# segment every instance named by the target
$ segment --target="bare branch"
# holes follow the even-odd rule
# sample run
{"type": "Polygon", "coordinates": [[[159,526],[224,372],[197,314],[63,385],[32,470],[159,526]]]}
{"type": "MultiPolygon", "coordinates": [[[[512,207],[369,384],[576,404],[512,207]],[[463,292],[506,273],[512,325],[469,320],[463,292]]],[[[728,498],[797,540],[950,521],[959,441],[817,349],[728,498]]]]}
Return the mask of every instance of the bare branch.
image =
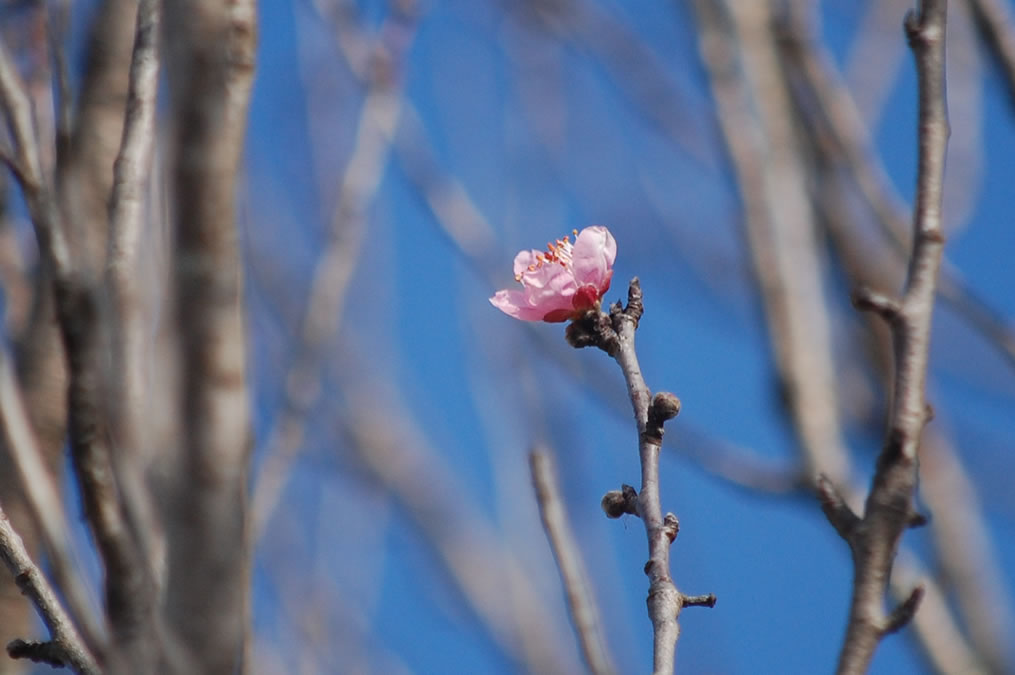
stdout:
{"type": "Polygon", "coordinates": [[[552,458],[544,450],[533,450],[529,456],[531,473],[542,520],[565,588],[572,622],[578,637],[584,659],[590,671],[596,675],[601,675],[615,672],[614,662],[606,650],[600,627],[599,613],[589,587],[583,561],[569,524],[567,515],[559,494],[555,468],[552,458]]]}
{"type": "Polygon", "coordinates": [[[890,634],[898,631],[911,621],[920,604],[925,594],[925,590],[923,586],[915,586],[912,591],[905,601],[898,605],[887,618],[884,625],[883,630],[884,635],[890,634]]]}
{"type": "MultiPolygon", "coordinates": [[[[639,455],[643,485],[637,496],[637,515],[642,519],[648,540],[649,558],[644,569],[649,578],[648,609],[654,632],[654,674],[673,673],[676,642],[679,636],[679,618],[685,596],[677,590],[670,573],[669,550],[678,528],[676,518],[669,513],[664,519],[660,503],[659,486],[659,455],[662,443],[662,421],[676,415],[679,410],[679,400],[671,394],[658,394],[654,399],[643,378],[635,349],[635,332],[644,311],[642,292],[639,281],[636,277],[630,283],[626,308],[614,303],[608,316],[600,311],[591,311],[584,317],[574,321],[567,327],[567,342],[576,348],[595,346],[610,354],[618,363],[624,375],[639,434],[639,455]]],[[[621,508],[626,512],[631,490],[626,485],[619,502],[612,492],[605,497],[603,506],[608,516],[615,518],[614,511],[621,508]]]]}
{"type": "Polygon", "coordinates": [[[916,59],[919,87],[919,163],[916,207],[914,217],[914,246],[904,295],[899,303],[898,318],[892,323],[896,368],[893,403],[886,442],[880,455],[862,521],[850,540],[854,561],[854,585],[848,627],[838,666],[839,674],[866,672],[881,637],[910,618],[922,594],[915,594],[888,618],[883,609],[885,590],[903,531],[910,525],[917,474],[918,446],[926,420],[925,383],[929,352],[929,340],[936,280],[942,256],[941,195],[948,128],[946,111],[944,71],[946,0],[924,0],[918,12],[911,12],[906,18],[906,31],[916,59]]]}
{"type": "Polygon", "coordinates": [[[0,47],[0,100],[8,114],[19,162],[25,171],[21,184],[46,266],[53,274],[52,289],[70,377],[67,399],[71,452],[86,514],[105,567],[106,606],[117,643],[115,658],[122,658],[125,663],[141,666],[152,656],[145,641],[148,631],[138,630],[138,625],[148,625],[145,619],[151,613],[150,594],[143,591],[149,581],[124,522],[108,446],[108,432],[102,402],[102,379],[99,371],[102,361],[97,288],[86,273],[74,267],[59,210],[47,178],[43,173],[36,140],[33,135],[29,100],[6,52],[0,47]]]}
{"type": "MultiPolygon", "coordinates": [[[[153,594],[161,564],[154,561],[155,541],[160,537],[161,525],[153,515],[145,484],[143,440],[148,438],[144,403],[147,398],[144,328],[138,289],[137,249],[144,223],[143,219],[156,135],[155,126],[159,68],[158,41],[160,26],[160,0],[140,0],[137,11],[135,40],[129,74],[126,116],[120,150],[113,167],[113,180],[109,211],[109,225],[105,280],[111,301],[107,322],[111,353],[115,355],[116,363],[109,370],[109,407],[113,466],[131,532],[145,561],[152,581],[146,590],[153,594]]],[[[146,630],[153,630],[149,616],[146,630]]],[[[154,599],[145,602],[153,606],[154,599]]]]}
{"type": "Polygon", "coordinates": [[[719,123],[740,191],[744,213],[744,230],[765,311],[769,337],[778,371],[801,446],[803,471],[809,477],[822,473],[840,487],[849,480],[850,470],[847,453],[842,444],[829,316],[824,297],[820,255],[814,231],[796,135],[791,123],[792,111],[777,59],[770,29],[771,9],[768,1],[714,3],[701,0],[694,4],[701,34],[700,53],[708,73],[719,123]]]}
{"type": "Polygon", "coordinates": [[[851,509],[828,478],[822,474],[817,481],[817,492],[825,515],[841,537],[848,542],[852,542],[857,528],[861,521],[860,517],[851,509]]]}
{"type": "Polygon", "coordinates": [[[101,647],[102,627],[92,614],[89,594],[77,574],[81,566],[73,555],[70,528],[64,517],[62,501],[57,487],[36,442],[8,357],[4,351],[0,350],[0,425],[4,443],[21,481],[25,500],[34,520],[38,525],[56,581],[66,597],[70,612],[86,643],[95,652],[101,647]]]}
{"type": "Polygon", "coordinates": [[[50,632],[51,642],[41,644],[18,641],[7,646],[10,657],[45,658],[46,662],[72,668],[75,672],[89,675],[101,672],[95,659],[84,644],[46,579],[30,557],[19,535],[14,531],[6,514],[0,506],[0,557],[13,575],[17,584],[24,594],[30,598],[50,632]]]}

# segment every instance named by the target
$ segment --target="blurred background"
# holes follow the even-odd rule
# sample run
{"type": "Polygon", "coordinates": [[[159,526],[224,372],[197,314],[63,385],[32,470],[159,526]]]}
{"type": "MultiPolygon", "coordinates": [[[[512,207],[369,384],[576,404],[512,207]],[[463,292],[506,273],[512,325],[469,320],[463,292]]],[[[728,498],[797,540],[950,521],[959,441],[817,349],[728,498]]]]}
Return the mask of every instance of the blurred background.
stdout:
{"type": "MultiPolygon", "coordinates": [[[[619,245],[610,302],[625,297],[629,279],[640,277],[646,310],[636,336],[648,387],[679,395],[684,409],[667,427],[661,470],[662,506],[681,520],[671,564],[674,581],[685,594],[716,593],[717,607],[685,609],[676,668],[685,673],[827,673],[834,668],[848,613],[852,572],[849,550],[825,519],[809,486],[822,471],[862,504],[883,436],[892,365],[885,327],[850,307],[850,291],[861,285],[898,293],[904,284],[916,171],[916,78],[901,24],[909,2],[520,0],[515,2],[395,0],[261,0],[257,67],[239,196],[253,425],[253,673],[577,673],[584,669],[533,492],[527,454],[536,446],[550,453],[618,673],[651,669],[644,528],[635,517],[607,521],[598,504],[605,491],[640,483],[636,432],[620,369],[604,353],[567,347],[563,325],[516,322],[488,304],[495,290],[513,285],[513,255],[594,223],[609,226],[619,245]]],[[[949,4],[948,79],[951,128],[945,195],[946,258],[935,315],[928,397],[937,415],[925,433],[918,502],[931,524],[906,533],[893,576],[893,591],[902,598],[922,579],[929,593],[913,624],[880,644],[872,673],[1015,672],[1013,438],[1015,399],[1015,233],[1009,213],[1015,168],[1010,3],[955,0],[949,4]]],[[[94,2],[64,4],[71,85],[79,75],[94,2]]],[[[5,34],[37,25],[37,3],[8,3],[3,9],[5,34]]],[[[30,265],[32,238],[15,205],[10,216],[30,265]]]]}

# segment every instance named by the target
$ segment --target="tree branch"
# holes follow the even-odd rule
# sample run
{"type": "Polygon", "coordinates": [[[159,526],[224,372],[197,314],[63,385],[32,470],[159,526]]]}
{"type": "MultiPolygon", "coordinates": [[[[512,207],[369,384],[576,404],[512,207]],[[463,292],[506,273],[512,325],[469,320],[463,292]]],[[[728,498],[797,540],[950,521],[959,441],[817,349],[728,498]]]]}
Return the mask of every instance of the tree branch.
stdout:
{"type": "MultiPolygon", "coordinates": [[[[654,661],[653,672],[657,675],[673,672],[676,642],[679,636],[678,618],[685,604],[714,606],[714,597],[707,601],[695,596],[692,603],[676,587],[670,575],[669,550],[679,528],[675,515],[662,513],[659,491],[659,455],[662,443],[663,423],[679,413],[679,400],[670,393],[660,393],[653,398],[643,378],[635,349],[635,332],[644,310],[640,281],[636,278],[630,283],[626,308],[614,303],[608,316],[601,311],[592,311],[568,325],[566,336],[568,343],[577,348],[595,346],[610,354],[620,366],[625,378],[639,434],[639,455],[642,477],[642,486],[635,503],[636,514],[642,519],[648,540],[649,558],[644,570],[649,579],[648,610],[654,633],[654,661]]],[[[621,495],[622,508],[628,509],[632,490],[627,485],[621,495]]],[[[609,516],[614,517],[607,508],[608,493],[603,505],[609,516]]]]}
{"type": "Polygon", "coordinates": [[[66,666],[81,674],[98,675],[101,671],[95,659],[84,644],[46,579],[30,557],[19,535],[15,532],[1,506],[0,508],[0,557],[13,575],[19,588],[32,601],[50,632],[51,641],[44,643],[27,642],[16,640],[7,646],[9,656],[13,658],[29,658],[36,661],[43,661],[52,665],[66,666]]]}
{"type": "Polygon", "coordinates": [[[145,605],[146,568],[137,557],[138,552],[125,525],[109,451],[107,421],[102,403],[103,386],[99,369],[104,361],[100,332],[100,305],[96,286],[87,272],[87,260],[72,259],[64,223],[48,178],[43,172],[37,141],[33,134],[30,101],[6,51],[0,48],[0,100],[8,116],[18,162],[23,172],[19,177],[45,265],[53,274],[52,291],[70,377],[67,400],[71,454],[86,516],[102,558],[105,571],[106,605],[117,646],[116,657],[129,664],[142,665],[152,656],[143,639],[149,633],[138,629],[152,608],[145,605]]]}
{"type": "MultiPolygon", "coordinates": [[[[945,97],[945,50],[946,0],[923,0],[918,12],[911,12],[906,19],[906,32],[916,60],[919,88],[919,161],[913,249],[905,290],[891,321],[896,367],[893,402],[887,439],[880,455],[863,517],[847,538],[854,558],[854,583],[849,622],[838,665],[838,674],[866,673],[879,641],[890,631],[899,629],[915,612],[923,592],[911,594],[902,607],[886,617],[884,610],[884,595],[902,534],[912,521],[914,491],[916,487],[918,447],[927,416],[925,384],[929,355],[929,341],[936,280],[942,257],[941,204],[945,152],[949,133],[945,97]]],[[[873,303],[877,309],[885,308],[887,303],[873,303]]]]}
{"type": "Polygon", "coordinates": [[[571,619],[578,637],[584,659],[590,671],[596,675],[603,675],[616,672],[602,636],[597,608],[589,587],[583,561],[569,524],[566,512],[560,497],[553,460],[545,451],[535,450],[529,454],[531,474],[543,523],[566,593],[571,619]]]}

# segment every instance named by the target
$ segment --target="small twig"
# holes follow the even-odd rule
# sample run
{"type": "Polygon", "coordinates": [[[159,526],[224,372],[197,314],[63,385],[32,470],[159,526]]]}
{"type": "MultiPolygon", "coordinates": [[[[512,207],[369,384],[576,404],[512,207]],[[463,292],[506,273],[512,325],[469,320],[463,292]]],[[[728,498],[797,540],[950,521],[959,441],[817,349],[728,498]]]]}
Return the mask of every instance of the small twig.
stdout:
{"type": "Polygon", "coordinates": [[[599,614],[588,583],[584,564],[560,497],[553,460],[545,451],[535,450],[529,454],[531,472],[543,525],[548,537],[566,593],[571,619],[578,637],[583,656],[590,672],[599,675],[616,672],[613,662],[606,650],[600,627],[599,614]]]}
{"type": "MultiPolygon", "coordinates": [[[[903,297],[891,311],[896,370],[888,436],[880,455],[862,520],[844,528],[843,510],[837,506],[827,490],[821,493],[830,521],[851,546],[854,563],[854,583],[849,622],[838,665],[838,674],[866,673],[879,640],[911,619],[922,596],[922,591],[912,593],[902,606],[886,617],[883,606],[886,588],[902,533],[912,523],[913,499],[917,478],[917,461],[920,438],[928,416],[925,393],[931,322],[937,273],[942,259],[941,205],[944,162],[948,133],[944,85],[946,0],[924,0],[918,12],[911,12],[906,19],[907,35],[916,60],[919,88],[919,163],[913,251],[903,297]]],[[[875,301],[871,306],[884,311],[889,303],[875,301]]]]}
{"type": "MultiPolygon", "coordinates": [[[[625,378],[639,433],[639,454],[643,485],[634,505],[636,514],[643,521],[648,541],[649,559],[643,570],[649,578],[648,609],[654,632],[654,674],[672,673],[674,668],[675,645],[679,635],[678,619],[687,597],[679,592],[671,578],[669,559],[670,546],[678,531],[678,523],[672,514],[663,515],[659,496],[659,455],[662,443],[663,423],[679,413],[679,400],[671,394],[661,392],[653,398],[643,378],[635,349],[635,332],[644,311],[640,282],[636,277],[630,283],[626,308],[617,303],[610,308],[609,316],[600,311],[592,311],[567,326],[567,342],[576,348],[595,346],[610,354],[620,366],[625,378]]],[[[610,517],[618,517],[611,512],[618,509],[623,513],[631,513],[633,488],[625,486],[619,498],[613,492],[604,497],[603,506],[610,517]]],[[[698,602],[690,604],[713,606],[714,600],[710,603],[698,602]]]]}
{"type": "Polygon", "coordinates": [[[70,667],[77,673],[98,675],[101,671],[94,658],[87,649],[43,574],[31,559],[20,537],[14,530],[0,505],[0,557],[14,576],[16,584],[33,603],[50,632],[51,641],[43,643],[16,640],[7,646],[9,656],[13,658],[25,657],[55,665],[70,667]]]}
{"type": "Polygon", "coordinates": [[[86,644],[95,652],[100,652],[102,645],[102,629],[92,610],[91,598],[86,586],[76,572],[80,567],[76,560],[71,542],[70,527],[66,520],[57,485],[48,470],[32,429],[25,406],[18,389],[12,365],[5,351],[0,350],[0,438],[8,449],[9,455],[23,487],[25,501],[40,531],[55,581],[65,597],[70,615],[75,621],[86,644]]]}

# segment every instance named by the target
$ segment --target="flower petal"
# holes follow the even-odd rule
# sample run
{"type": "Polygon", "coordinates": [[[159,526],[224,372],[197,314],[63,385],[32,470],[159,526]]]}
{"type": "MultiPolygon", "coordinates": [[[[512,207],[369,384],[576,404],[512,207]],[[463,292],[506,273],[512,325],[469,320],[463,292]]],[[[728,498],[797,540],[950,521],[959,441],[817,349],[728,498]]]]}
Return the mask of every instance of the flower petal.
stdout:
{"type": "Polygon", "coordinates": [[[574,275],[578,285],[592,285],[599,289],[601,294],[607,290],[612,276],[612,268],[616,257],[617,249],[615,240],[607,228],[602,226],[594,226],[583,229],[579,234],[574,245],[572,256],[574,275]]]}
{"type": "Polygon", "coordinates": [[[547,312],[539,308],[531,306],[526,295],[523,291],[506,289],[498,291],[489,301],[496,307],[508,315],[521,320],[530,321],[542,321],[547,312]]]}

